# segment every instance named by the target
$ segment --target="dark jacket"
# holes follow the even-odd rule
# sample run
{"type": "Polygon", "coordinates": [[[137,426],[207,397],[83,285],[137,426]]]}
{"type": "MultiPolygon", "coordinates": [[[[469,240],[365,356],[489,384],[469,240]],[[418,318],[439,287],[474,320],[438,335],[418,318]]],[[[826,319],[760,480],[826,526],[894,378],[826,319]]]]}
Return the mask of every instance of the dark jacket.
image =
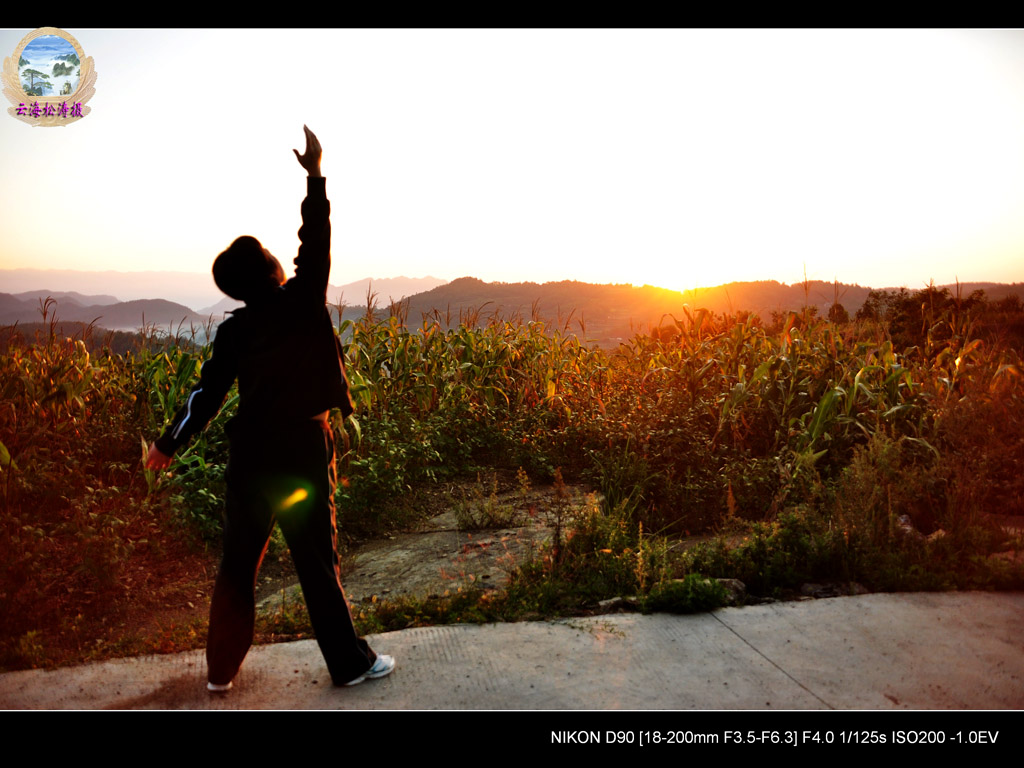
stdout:
{"type": "Polygon", "coordinates": [[[330,207],[323,178],[308,178],[307,196],[301,206],[300,248],[294,261],[296,275],[282,286],[234,311],[217,329],[212,355],[202,366],[200,380],[173,421],[156,442],[156,447],[169,456],[207,425],[220,408],[234,380],[238,379],[239,398],[238,413],[229,425],[232,432],[254,436],[276,434],[297,421],[306,420],[337,406],[346,417],[353,412],[340,346],[326,307],[327,282],[330,269],[330,207]]]}

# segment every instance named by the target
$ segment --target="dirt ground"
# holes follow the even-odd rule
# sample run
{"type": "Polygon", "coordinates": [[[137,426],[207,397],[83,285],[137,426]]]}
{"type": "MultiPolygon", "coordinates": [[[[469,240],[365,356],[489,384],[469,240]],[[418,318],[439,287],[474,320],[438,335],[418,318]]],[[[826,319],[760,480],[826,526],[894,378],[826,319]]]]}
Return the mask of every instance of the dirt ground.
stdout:
{"type": "MultiPolygon", "coordinates": [[[[516,487],[513,477],[470,483],[461,483],[432,493],[425,491],[421,501],[428,513],[408,529],[353,547],[342,556],[342,582],[350,603],[407,596],[430,597],[468,586],[497,590],[505,585],[513,569],[538,551],[550,539],[559,506],[553,485],[527,490],[516,487]]],[[[263,611],[279,610],[282,600],[294,600],[298,589],[289,558],[281,556],[273,563],[265,563],[256,599],[263,611]]],[[[568,486],[568,502],[584,504],[586,489],[581,486],[568,486]]]]}
{"type": "MultiPolygon", "coordinates": [[[[346,536],[344,516],[338,521],[342,553],[342,582],[351,603],[404,596],[440,595],[466,585],[500,589],[515,565],[532,555],[549,536],[557,505],[554,488],[520,488],[513,475],[508,474],[424,489],[406,499],[408,525],[376,539],[354,542],[346,536]]],[[[207,617],[220,555],[218,542],[205,547],[175,539],[159,557],[142,555],[133,559],[129,567],[131,584],[121,584],[89,609],[72,616],[67,610],[54,628],[29,634],[4,665],[7,669],[50,667],[142,654],[175,652],[205,646],[207,617]]],[[[266,556],[257,581],[256,594],[260,612],[270,614],[299,599],[300,592],[288,549],[273,546],[266,556]]],[[[257,634],[257,643],[297,638],[297,636],[257,634]]],[[[584,488],[567,488],[576,504],[583,500],[584,488]]]]}
{"type": "MultiPolygon", "coordinates": [[[[339,523],[342,546],[342,582],[349,600],[355,607],[364,601],[442,595],[466,586],[500,590],[516,567],[538,552],[550,538],[560,514],[596,501],[583,486],[566,486],[561,497],[553,486],[529,488],[508,474],[481,478],[476,481],[425,488],[407,498],[409,524],[379,538],[346,544],[344,517],[339,523]]],[[[219,558],[219,546],[190,548],[179,543],[160,562],[133,564],[132,587],[124,586],[125,595],[112,610],[99,611],[96,617],[65,617],[64,624],[72,628],[54,639],[42,633],[23,649],[22,660],[6,666],[10,669],[57,666],[139,654],[175,652],[205,646],[207,615],[219,558]]],[[[262,615],[279,614],[302,598],[288,550],[278,546],[266,556],[256,585],[257,604],[262,615]]],[[[294,639],[304,635],[257,635],[257,643],[294,639]]],[[[1008,529],[1019,531],[1021,518],[1012,516],[1001,522],[1008,529]]]]}

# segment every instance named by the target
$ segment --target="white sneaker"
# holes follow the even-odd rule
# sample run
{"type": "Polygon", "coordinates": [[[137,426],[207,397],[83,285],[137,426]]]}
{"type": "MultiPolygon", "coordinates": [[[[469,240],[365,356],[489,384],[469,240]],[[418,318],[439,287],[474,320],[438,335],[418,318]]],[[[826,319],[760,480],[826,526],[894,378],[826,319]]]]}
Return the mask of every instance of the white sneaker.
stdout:
{"type": "Polygon", "coordinates": [[[369,670],[358,677],[344,684],[346,686],[353,686],[362,683],[367,679],[371,679],[384,677],[392,673],[396,666],[395,660],[392,656],[382,654],[377,656],[376,660],[369,670]]]}
{"type": "Polygon", "coordinates": [[[224,684],[217,684],[210,682],[207,683],[207,687],[208,691],[218,693],[222,693],[231,690],[233,683],[229,681],[228,683],[224,684]]]}

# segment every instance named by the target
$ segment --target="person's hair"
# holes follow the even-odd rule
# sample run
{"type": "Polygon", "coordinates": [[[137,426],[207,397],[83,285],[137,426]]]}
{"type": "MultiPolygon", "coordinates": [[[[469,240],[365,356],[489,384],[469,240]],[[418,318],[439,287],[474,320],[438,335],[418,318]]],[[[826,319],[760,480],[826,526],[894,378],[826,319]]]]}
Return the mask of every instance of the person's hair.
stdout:
{"type": "Polygon", "coordinates": [[[238,238],[214,260],[212,269],[214,280],[219,289],[231,298],[242,301],[248,301],[284,283],[284,274],[280,262],[262,247],[256,238],[249,236],[243,236],[238,238]]]}

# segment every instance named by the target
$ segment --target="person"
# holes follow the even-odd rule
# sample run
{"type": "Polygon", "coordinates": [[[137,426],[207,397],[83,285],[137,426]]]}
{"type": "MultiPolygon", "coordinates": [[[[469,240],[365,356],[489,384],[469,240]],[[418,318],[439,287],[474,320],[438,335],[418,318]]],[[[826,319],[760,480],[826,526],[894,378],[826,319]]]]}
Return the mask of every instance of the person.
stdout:
{"type": "Polygon", "coordinates": [[[292,151],[308,175],[294,276],[287,282],[280,263],[254,237],[242,236],[215,259],[212,271],[217,286],[229,296],[246,303],[218,326],[211,356],[201,368],[200,379],[169,426],[148,448],[146,467],[162,471],[170,465],[175,452],[214,418],[236,377],[239,395],[237,414],[225,426],[230,451],[225,476],[224,549],[211,603],[207,651],[209,691],[228,691],[252,643],[255,623],[255,581],[276,520],[291,552],[317,640],[335,685],[351,685],[390,674],[396,665],[392,656],[378,655],[357,635],[341,583],[336,543],[334,437],[327,419],[330,408],[339,408],[344,417],[353,412],[340,346],[325,305],[330,263],[330,207],[320,166],[322,149],[315,135],[305,125],[306,152],[292,151]]]}

